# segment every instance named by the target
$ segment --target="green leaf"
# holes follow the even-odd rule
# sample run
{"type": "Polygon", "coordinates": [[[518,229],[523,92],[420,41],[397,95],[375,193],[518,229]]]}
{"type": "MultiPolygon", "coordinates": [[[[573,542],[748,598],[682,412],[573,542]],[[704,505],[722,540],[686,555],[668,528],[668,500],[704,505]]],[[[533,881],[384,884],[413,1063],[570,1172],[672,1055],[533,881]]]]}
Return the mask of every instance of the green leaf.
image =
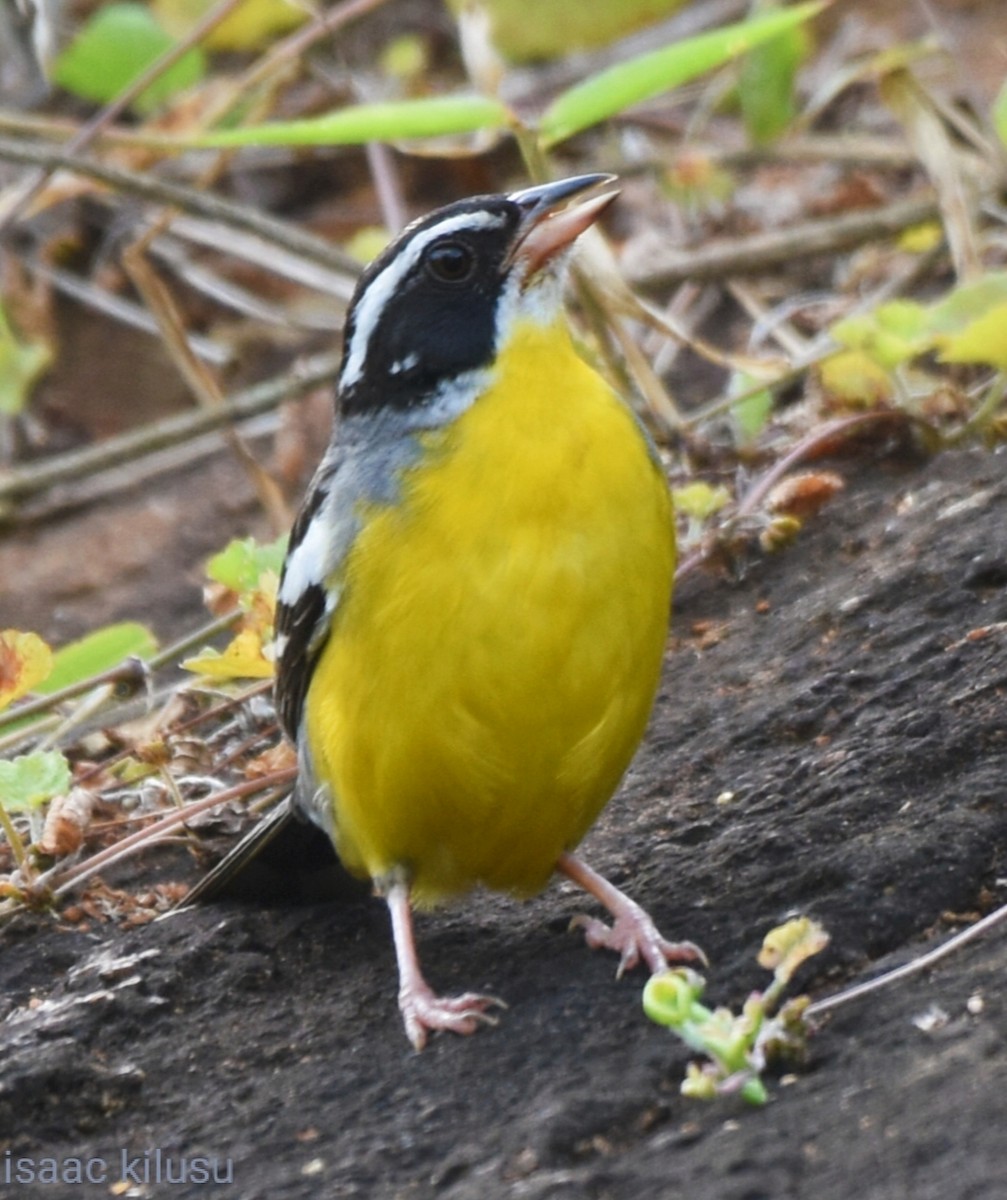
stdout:
{"type": "Polygon", "coordinates": [[[953,333],[938,334],[935,340],[940,349],[940,361],[950,363],[970,363],[990,365],[1002,371],[1007,370],[1007,339],[1004,334],[1007,327],[1007,303],[1002,302],[968,323],[965,327],[953,333]]]}
{"type": "Polygon", "coordinates": [[[1007,82],[1005,82],[995,100],[993,105],[991,116],[994,127],[1001,141],[1007,146],[1007,82]]]}
{"type": "MultiPolygon", "coordinates": [[[[174,41],[145,6],[132,3],[114,3],[99,7],[77,36],[56,60],[52,72],[53,81],[81,98],[105,104],[116,97],[145,70],[174,45],[174,41]]],[[[158,77],[135,101],[134,106],[141,113],[151,112],[176,93],[199,82],[206,73],[205,55],[198,49],[192,49],[158,77]]]]}
{"type": "Polygon", "coordinates": [[[52,354],[48,345],[40,341],[23,341],[18,339],[11,328],[2,307],[0,307],[0,415],[15,416],[22,412],[26,406],[35,383],[50,365],[52,354]]]}
{"type": "MultiPolygon", "coordinates": [[[[830,331],[835,341],[848,349],[865,355],[889,371],[928,351],[939,350],[941,361],[985,364],[1007,370],[1007,341],[1003,332],[1007,324],[1007,271],[992,271],[973,281],[963,284],[929,306],[903,299],[888,302],[874,311],[853,316],[836,323],[830,331]]],[[[856,360],[848,356],[839,358],[829,371],[830,388],[840,383],[836,372],[853,366],[858,372],[856,360]]]]}
{"type": "Polygon", "coordinates": [[[343,246],[344,250],[355,258],[362,264],[369,263],[389,245],[390,237],[387,229],[379,226],[363,226],[347,239],[343,246]]]}
{"type": "Polygon", "coordinates": [[[563,92],[547,109],[539,124],[539,132],[546,146],[555,144],[636,104],[718,67],[812,18],[826,5],[814,1],[760,16],[641,55],[609,68],[563,92]]]}
{"type": "Polygon", "coordinates": [[[68,793],[72,779],[69,765],[63,754],[57,751],[37,751],[8,760],[0,760],[0,802],[8,812],[26,811],[39,807],[54,796],[68,793]]]}
{"type": "Polygon", "coordinates": [[[764,429],[773,411],[774,402],[771,390],[764,388],[755,389],[760,381],[753,376],[744,372],[737,372],[731,380],[730,392],[739,397],[731,406],[730,412],[736,440],[741,445],[750,445],[764,429]]]}
{"type": "Polygon", "coordinates": [[[928,328],[935,333],[951,333],[963,331],[970,324],[1007,302],[1007,271],[992,271],[975,280],[957,287],[942,299],[930,306],[928,328]]]}
{"type": "Polygon", "coordinates": [[[36,691],[48,694],[111,669],[130,656],[148,659],[155,653],[158,643],[152,632],[144,625],[131,621],[104,627],[55,651],[53,670],[43,684],[37,686],[36,691]]]}
{"type": "Polygon", "coordinates": [[[404,33],[393,38],[384,48],[379,57],[379,63],[383,73],[393,79],[408,82],[422,77],[429,68],[429,52],[427,40],[416,33],[404,33]]]}
{"type": "Polygon", "coordinates": [[[913,301],[901,299],[882,304],[874,311],[855,315],[837,322],[829,331],[838,344],[851,350],[861,351],[888,369],[892,369],[924,352],[931,345],[928,330],[929,313],[925,307],[913,301]]]}
{"type": "Polygon", "coordinates": [[[258,587],[261,576],[268,571],[278,575],[282,568],[288,539],[287,535],[282,535],[273,542],[261,545],[253,538],[235,539],[207,562],[206,571],[209,578],[239,594],[253,591],[258,587]]]}
{"type": "MultiPolygon", "coordinates": [[[[868,356],[889,371],[935,348],[940,351],[942,361],[990,364],[1002,370],[1007,368],[1007,342],[1003,334],[1007,317],[1007,271],[994,271],[954,289],[928,307],[905,299],[888,302],[874,311],[846,318],[831,328],[832,337],[841,345],[868,356]]],[[[854,360],[840,359],[844,368],[854,360]]],[[[832,369],[832,384],[836,382],[834,365],[832,369]]]]}
{"type": "MultiPolygon", "coordinates": [[[[806,31],[801,28],[794,28],[762,43],[746,55],[741,66],[738,89],[743,119],[750,138],[757,144],[766,144],[784,132],[796,115],[794,84],[797,69],[807,54],[809,41],[806,31]]],[[[761,11],[780,11],[774,0],[761,6],[761,11]]]]}
{"type": "Polygon", "coordinates": [[[730,411],[739,443],[746,445],[751,444],[764,429],[773,410],[774,404],[772,393],[768,390],[761,390],[747,396],[733,405],[730,411]]]}
{"type": "Polygon", "coordinates": [[[179,139],[178,144],[208,148],[221,148],[248,145],[350,145],[379,140],[397,140],[469,133],[482,129],[507,127],[511,120],[508,110],[498,102],[480,95],[439,97],[349,106],[318,117],[286,122],[273,122],[208,133],[195,138],[179,139]]]}

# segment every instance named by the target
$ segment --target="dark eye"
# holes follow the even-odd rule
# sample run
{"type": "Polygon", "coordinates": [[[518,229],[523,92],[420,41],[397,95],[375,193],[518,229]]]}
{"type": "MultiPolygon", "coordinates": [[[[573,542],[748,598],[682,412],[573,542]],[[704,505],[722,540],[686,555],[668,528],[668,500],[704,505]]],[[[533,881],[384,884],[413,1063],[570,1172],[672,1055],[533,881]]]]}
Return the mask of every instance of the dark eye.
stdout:
{"type": "Polygon", "coordinates": [[[426,255],[426,267],[437,281],[448,283],[457,283],[465,281],[472,275],[475,265],[475,257],[470,248],[459,242],[447,241],[436,244],[430,248],[426,255]]]}

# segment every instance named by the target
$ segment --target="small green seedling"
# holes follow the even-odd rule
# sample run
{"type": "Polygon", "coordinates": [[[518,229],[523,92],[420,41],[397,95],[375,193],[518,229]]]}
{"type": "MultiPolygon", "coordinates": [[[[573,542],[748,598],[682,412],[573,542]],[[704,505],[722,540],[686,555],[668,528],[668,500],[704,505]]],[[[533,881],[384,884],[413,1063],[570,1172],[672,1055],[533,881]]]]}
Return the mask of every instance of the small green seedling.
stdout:
{"type": "Polygon", "coordinates": [[[776,1011],[783,991],[799,965],[825,948],[829,939],[822,926],[805,917],[790,920],[767,935],[758,958],[760,965],[773,972],[773,980],[764,992],[751,993],[739,1016],[724,1008],[710,1009],[699,1002],[707,983],[704,977],[689,968],[678,968],[652,977],[643,991],[644,1012],[657,1023],[667,1026],[692,1048],[708,1057],[704,1064],[690,1063],[681,1089],[684,1096],[705,1099],[738,1092],[746,1102],[762,1106],[769,1096],[760,1074],[773,1057],[801,1057],[807,1033],[804,1015],[809,1002],[805,995],[788,1000],[776,1011]]]}
{"type": "Polygon", "coordinates": [[[72,782],[72,773],[68,762],[61,752],[37,750],[10,760],[0,760],[0,832],[6,837],[19,869],[30,877],[32,873],[27,846],[15,827],[11,813],[26,814],[32,826],[31,842],[37,841],[41,831],[41,809],[54,797],[68,793],[72,782]]]}

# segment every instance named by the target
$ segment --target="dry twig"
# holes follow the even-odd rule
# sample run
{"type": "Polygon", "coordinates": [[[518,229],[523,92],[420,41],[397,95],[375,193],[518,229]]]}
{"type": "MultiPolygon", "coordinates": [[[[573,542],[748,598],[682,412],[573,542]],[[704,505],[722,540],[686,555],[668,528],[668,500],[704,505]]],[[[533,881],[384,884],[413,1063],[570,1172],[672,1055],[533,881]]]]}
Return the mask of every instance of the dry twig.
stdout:
{"type": "Polygon", "coordinates": [[[10,515],[17,501],[44,491],[56,485],[87,477],[104,470],[120,467],[125,462],[186,441],[229,424],[244,421],[277,407],[286,400],[333,378],[339,367],[340,353],[335,351],[304,360],[294,370],[233,395],[224,406],[182,413],[82,448],[23,466],[0,471],[0,517],[10,515]]]}
{"type": "Polygon", "coordinates": [[[626,272],[629,283],[644,290],[660,290],[686,281],[721,279],[765,270],[815,255],[837,254],[871,241],[892,237],[915,225],[934,219],[939,215],[938,202],[933,198],[899,201],[880,208],[850,212],[837,217],[809,221],[736,239],[724,239],[707,243],[698,250],[666,250],[656,264],[648,251],[648,265],[626,263],[626,272]]]}

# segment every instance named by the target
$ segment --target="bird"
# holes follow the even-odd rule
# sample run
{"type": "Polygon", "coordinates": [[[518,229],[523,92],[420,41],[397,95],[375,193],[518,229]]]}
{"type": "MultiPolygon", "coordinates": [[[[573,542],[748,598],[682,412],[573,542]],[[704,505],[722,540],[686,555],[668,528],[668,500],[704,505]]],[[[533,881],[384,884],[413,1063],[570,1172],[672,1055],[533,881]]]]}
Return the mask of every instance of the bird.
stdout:
{"type": "Polygon", "coordinates": [[[575,850],[615,791],[644,734],[662,671],[675,567],[675,523],[668,482],[653,443],[632,408],[578,351],[564,304],[564,284],[575,243],[618,196],[615,176],[594,173],[453,202],[413,222],[363,271],[347,312],[336,392],[334,432],[293,524],[277,592],[275,700],[279,722],[297,751],[297,783],[277,822],[299,813],[326,832],[349,874],[368,880],[388,906],[399,979],[398,1002],[407,1037],[418,1050],[436,1030],[465,1035],[497,1020],[501,999],[485,994],[438,995],[422,974],[412,916],[483,887],[521,898],[543,891],[554,875],[565,876],[599,901],[613,921],[576,917],[589,945],[620,954],[619,974],[643,961],[653,974],[703,955],[692,943],[666,941],[646,911],[589,866],[575,850]]]}

